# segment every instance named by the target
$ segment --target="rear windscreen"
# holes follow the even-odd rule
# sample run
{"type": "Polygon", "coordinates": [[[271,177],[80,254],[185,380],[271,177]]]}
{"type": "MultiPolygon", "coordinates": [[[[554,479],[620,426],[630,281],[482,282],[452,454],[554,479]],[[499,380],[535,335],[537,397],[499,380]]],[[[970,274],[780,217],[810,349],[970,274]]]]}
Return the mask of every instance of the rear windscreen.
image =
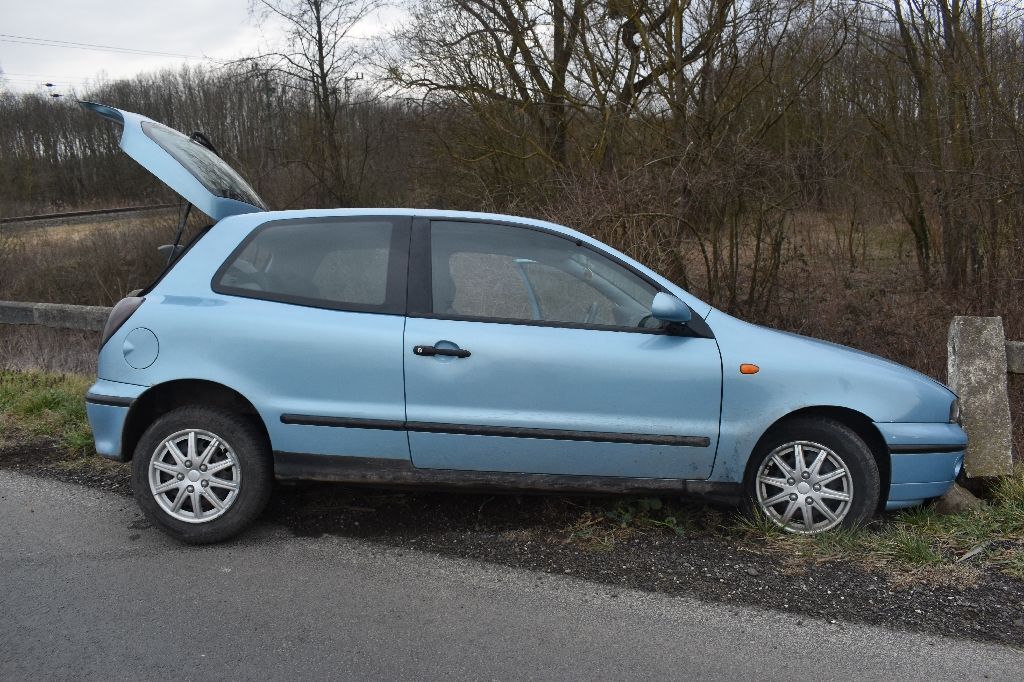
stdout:
{"type": "Polygon", "coordinates": [[[267,206],[263,201],[238,173],[225,163],[221,158],[201,144],[179,132],[156,122],[148,121],[141,123],[144,133],[169,154],[197,179],[209,191],[216,196],[236,200],[266,210],[267,206]]]}

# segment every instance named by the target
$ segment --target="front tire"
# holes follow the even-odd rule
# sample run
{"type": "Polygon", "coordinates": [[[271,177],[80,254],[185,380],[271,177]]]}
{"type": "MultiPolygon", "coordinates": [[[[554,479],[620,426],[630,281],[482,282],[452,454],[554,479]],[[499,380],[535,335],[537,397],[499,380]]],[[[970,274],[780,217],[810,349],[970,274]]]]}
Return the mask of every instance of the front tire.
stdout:
{"type": "Polygon", "coordinates": [[[250,419],[217,407],[196,405],[176,408],[154,421],[139,440],[133,456],[132,487],[135,498],[148,519],[171,536],[189,544],[204,544],[222,541],[242,531],[262,513],[269,499],[273,481],[273,467],[269,446],[260,430],[250,419]]]}
{"type": "Polygon", "coordinates": [[[836,528],[847,528],[865,524],[877,509],[880,493],[880,478],[877,463],[869,447],[851,428],[835,420],[817,417],[802,417],[789,420],[772,429],[760,442],[752,457],[744,482],[744,511],[749,515],[761,515],[788,532],[800,534],[816,534],[836,528]]]}

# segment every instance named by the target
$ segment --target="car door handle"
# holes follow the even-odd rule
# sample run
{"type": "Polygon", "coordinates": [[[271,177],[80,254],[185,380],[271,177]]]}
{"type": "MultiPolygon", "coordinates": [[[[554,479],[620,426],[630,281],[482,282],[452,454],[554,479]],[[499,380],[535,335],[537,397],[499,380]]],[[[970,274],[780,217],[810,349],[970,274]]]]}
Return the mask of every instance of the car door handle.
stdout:
{"type": "Polygon", "coordinates": [[[413,348],[414,354],[422,356],[448,356],[460,358],[465,358],[470,357],[471,353],[467,350],[458,348],[439,348],[432,346],[426,346],[418,345],[413,348]]]}

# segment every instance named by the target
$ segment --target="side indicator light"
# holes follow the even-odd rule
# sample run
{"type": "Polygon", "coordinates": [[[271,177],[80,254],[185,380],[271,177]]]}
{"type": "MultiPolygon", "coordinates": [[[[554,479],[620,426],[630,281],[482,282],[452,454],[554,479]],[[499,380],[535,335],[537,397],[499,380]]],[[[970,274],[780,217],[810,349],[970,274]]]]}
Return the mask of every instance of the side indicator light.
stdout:
{"type": "Polygon", "coordinates": [[[744,363],[740,365],[740,374],[750,375],[755,374],[759,372],[759,366],[755,364],[748,363],[744,363]]]}

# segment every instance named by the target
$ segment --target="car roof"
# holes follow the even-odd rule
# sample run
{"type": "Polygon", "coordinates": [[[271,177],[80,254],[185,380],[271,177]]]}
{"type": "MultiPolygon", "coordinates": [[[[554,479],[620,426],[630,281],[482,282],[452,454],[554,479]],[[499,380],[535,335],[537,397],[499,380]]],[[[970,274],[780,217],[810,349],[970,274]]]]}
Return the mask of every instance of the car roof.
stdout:
{"type": "Polygon", "coordinates": [[[508,222],[541,227],[567,233],[576,233],[576,231],[562,225],[542,220],[505,214],[437,209],[397,208],[362,207],[360,208],[301,209],[258,212],[239,215],[230,220],[226,218],[225,222],[243,222],[247,224],[256,220],[262,222],[279,219],[360,216],[401,216],[496,222],[508,222]]]}

